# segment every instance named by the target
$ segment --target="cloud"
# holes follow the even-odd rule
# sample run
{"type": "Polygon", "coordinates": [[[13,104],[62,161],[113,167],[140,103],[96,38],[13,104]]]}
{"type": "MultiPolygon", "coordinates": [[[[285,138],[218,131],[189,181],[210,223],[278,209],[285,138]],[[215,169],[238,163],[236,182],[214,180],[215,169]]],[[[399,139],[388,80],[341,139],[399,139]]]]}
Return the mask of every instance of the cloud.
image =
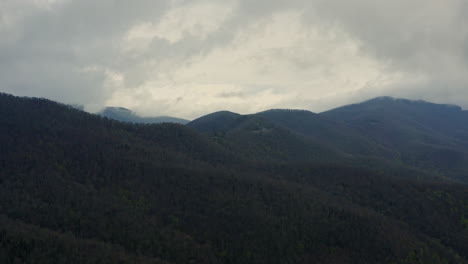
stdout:
{"type": "Polygon", "coordinates": [[[174,115],[187,118],[193,118],[210,112],[224,109],[242,113],[249,113],[272,108],[303,108],[319,112],[333,107],[382,95],[398,96],[468,106],[468,79],[466,75],[468,64],[468,32],[466,15],[468,4],[463,0],[416,0],[412,1],[354,0],[345,1],[331,0],[256,1],[238,0],[215,1],[211,0],[150,0],[128,1],[102,0],[3,0],[0,5],[0,90],[19,95],[46,97],[64,102],[82,104],[91,112],[107,105],[117,105],[129,108],[145,115],[174,115]]]}
{"type": "Polygon", "coordinates": [[[150,22],[144,22],[133,27],[127,34],[127,40],[130,42],[148,42],[155,38],[163,39],[172,44],[179,42],[188,35],[203,39],[213,32],[229,17],[232,7],[219,3],[203,3],[199,4],[191,4],[171,9],[163,16],[157,24],[150,22]]]}

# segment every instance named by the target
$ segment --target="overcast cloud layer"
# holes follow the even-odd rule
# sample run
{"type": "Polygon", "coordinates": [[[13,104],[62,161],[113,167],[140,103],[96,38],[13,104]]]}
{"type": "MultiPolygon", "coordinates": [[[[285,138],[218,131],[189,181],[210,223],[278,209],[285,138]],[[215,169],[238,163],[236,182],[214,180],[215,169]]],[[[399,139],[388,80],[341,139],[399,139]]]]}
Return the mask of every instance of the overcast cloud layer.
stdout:
{"type": "Polygon", "coordinates": [[[18,95],[44,97],[63,102],[85,105],[87,110],[96,111],[105,106],[121,106],[130,108],[144,115],[169,115],[187,118],[193,118],[218,110],[229,110],[241,113],[251,113],[271,108],[300,108],[318,112],[342,105],[384,95],[456,104],[468,108],[468,1],[464,0],[258,0],[189,1],[178,0],[0,0],[0,91],[18,95]]]}

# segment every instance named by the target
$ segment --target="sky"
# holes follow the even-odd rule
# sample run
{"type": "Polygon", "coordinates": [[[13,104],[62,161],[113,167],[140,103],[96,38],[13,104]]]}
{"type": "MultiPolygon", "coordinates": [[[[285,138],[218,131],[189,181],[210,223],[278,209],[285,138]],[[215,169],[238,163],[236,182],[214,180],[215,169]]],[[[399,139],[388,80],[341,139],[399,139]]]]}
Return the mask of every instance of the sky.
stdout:
{"type": "Polygon", "coordinates": [[[468,109],[468,0],[189,0],[0,0],[0,91],[20,96],[43,97],[66,103],[84,105],[87,111],[96,112],[106,106],[119,106],[129,108],[144,116],[168,115],[191,119],[219,110],[227,110],[244,114],[275,108],[305,109],[317,112],[379,96],[390,96],[444,103],[456,104],[468,109]]]}

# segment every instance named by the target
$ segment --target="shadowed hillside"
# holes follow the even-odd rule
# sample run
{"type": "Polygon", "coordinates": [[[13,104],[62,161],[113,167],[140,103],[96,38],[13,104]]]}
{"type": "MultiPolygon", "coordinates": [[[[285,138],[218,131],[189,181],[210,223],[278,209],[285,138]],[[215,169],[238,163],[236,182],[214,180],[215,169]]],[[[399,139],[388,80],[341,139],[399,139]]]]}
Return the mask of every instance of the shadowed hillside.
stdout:
{"type": "Polygon", "coordinates": [[[359,130],[361,134],[398,153],[401,161],[407,164],[436,171],[464,181],[468,181],[467,175],[468,171],[468,113],[457,106],[435,104],[422,101],[415,101],[385,97],[381,97],[358,104],[346,106],[322,113],[322,116],[345,123],[354,128],[359,130]]]}
{"type": "MultiPolygon", "coordinates": [[[[0,94],[0,263],[339,263],[386,263],[390,264],[429,263],[468,263],[468,185],[437,177],[417,167],[409,167],[395,161],[395,152],[400,153],[400,149],[387,145],[378,137],[372,138],[347,120],[329,119],[309,113],[295,117],[271,116],[270,112],[246,116],[229,113],[221,113],[194,121],[186,126],[174,124],[132,124],[113,121],[44,99],[23,98],[0,94]],[[370,158],[377,152],[378,161],[371,166],[361,163],[365,157],[370,158]],[[373,151],[354,150],[353,145],[366,140],[365,146],[373,151]],[[352,135],[356,142],[339,139],[343,135],[352,135]],[[306,120],[300,126],[293,120],[306,120]],[[322,129],[329,129],[327,133],[320,134],[322,129]]],[[[461,136],[450,135],[446,137],[462,140],[461,136]]]]}

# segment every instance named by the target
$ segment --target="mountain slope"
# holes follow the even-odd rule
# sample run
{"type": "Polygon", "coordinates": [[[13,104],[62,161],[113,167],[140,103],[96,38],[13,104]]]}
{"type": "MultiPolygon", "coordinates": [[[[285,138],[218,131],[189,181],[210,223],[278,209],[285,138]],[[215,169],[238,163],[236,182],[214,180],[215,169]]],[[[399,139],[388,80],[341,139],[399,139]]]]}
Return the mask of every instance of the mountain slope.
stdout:
{"type": "Polygon", "coordinates": [[[322,113],[322,116],[345,123],[358,130],[364,135],[384,146],[399,153],[401,161],[414,166],[436,170],[442,173],[451,175],[461,180],[468,180],[465,176],[468,171],[467,165],[468,161],[468,113],[457,106],[433,104],[428,102],[399,99],[388,97],[381,97],[358,104],[342,107],[322,113]]]}
{"type": "Polygon", "coordinates": [[[394,153],[389,150],[365,137],[356,130],[343,123],[336,121],[308,111],[300,110],[285,110],[277,109],[263,112],[256,114],[273,122],[276,124],[302,135],[322,142],[334,148],[353,155],[364,155],[381,156],[386,158],[390,158],[394,157],[394,153]]]}
{"type": "MultiPolygon", "coordinates": [[[[468,196],[465,184],[427,181],[424,173],[420,172],[421,181],[392,177],[392,173],[408,173],[404,171],[368,170],[356,164],[344,164],[331,157],[326,164],[297,159],[279,161],[279,155],[271,162],[263,162],[252,168],[245,160],[263,160],[253,154],[247,159],[244,152],[229,148],[234,144],[200,134],[191,128],[175,124],[153,125],[126,124],[98,117],[43,99],[21,98],[0,94],[0,260],[4,263],[145,263],[402,263],[467,263],[468,230],[466,221],[468,214],[468,196]]],[[[226,132],[237,144],[254,145],[253,153],[267,153],[256,149],[260,144],[279,150],[289,145],[274,145],[278,136],[294,135],[291,140],[309,144],[307,140],[258,116],[246,116],[226,132]],[[262,137],[271,128],[275,137],[262,137]]]]}
{"type": "Polygon", "coordinates": [[[217,134],[224,133],[232,127],[236,125],[242,118],[242,116],[236,113],[231,112],[227,111],[220,111],[203,116],[188,123],[187,126],[195,129],[200,132],[207,133],[213,135],[217,134]]]}
{"type": "Polygon", "coordinates": [[[307,160],[312,161],[343,160],[349,158],[343,153],[329,145],[323,144],[318,138],[306,137],[287,128],[276,124],[268,119],[260,115],[240,115],[224,111],[207,115],[197,119],[187,124],[188,127],[195,129],[199,132],[209,136],[215,141],[234,152],[238,153],[252,161],[302,161],[307,160]]]}

